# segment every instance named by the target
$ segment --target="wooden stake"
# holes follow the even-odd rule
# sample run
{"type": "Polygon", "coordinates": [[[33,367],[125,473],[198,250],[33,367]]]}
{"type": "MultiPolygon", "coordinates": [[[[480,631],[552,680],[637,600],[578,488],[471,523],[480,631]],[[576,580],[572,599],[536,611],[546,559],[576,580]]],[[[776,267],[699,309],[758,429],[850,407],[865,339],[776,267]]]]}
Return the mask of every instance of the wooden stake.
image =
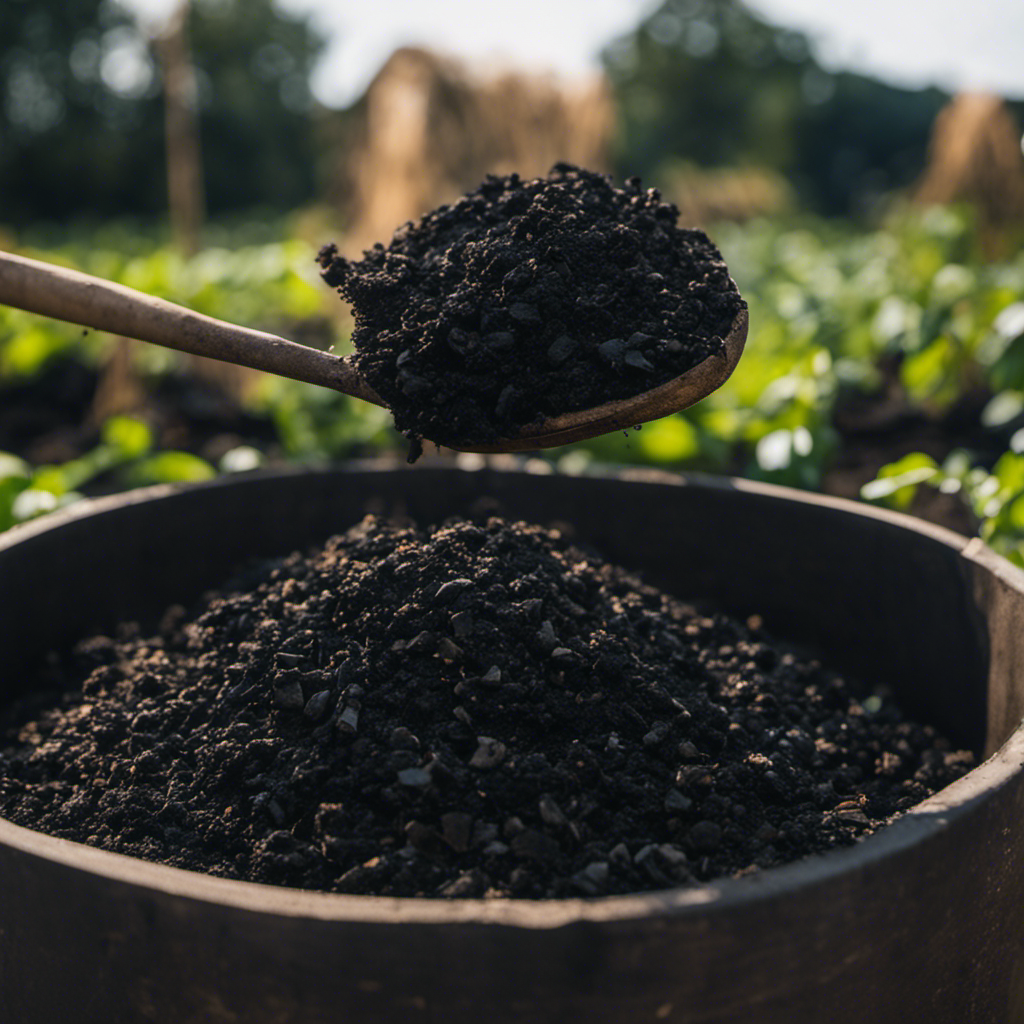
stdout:
{"type": "Polygon", "coordinates": [[[165,129],[167,161],[169,210],[173,237],[178,248],[186,256],[194,254],[198,249],[200,232],[204,218],[204,197],[201,156],[198,127],[196,78],[190,58],[187,34],[189,0],[180,1],[168,25],[156,42],[163,73],[165,101],[165,129]]]}

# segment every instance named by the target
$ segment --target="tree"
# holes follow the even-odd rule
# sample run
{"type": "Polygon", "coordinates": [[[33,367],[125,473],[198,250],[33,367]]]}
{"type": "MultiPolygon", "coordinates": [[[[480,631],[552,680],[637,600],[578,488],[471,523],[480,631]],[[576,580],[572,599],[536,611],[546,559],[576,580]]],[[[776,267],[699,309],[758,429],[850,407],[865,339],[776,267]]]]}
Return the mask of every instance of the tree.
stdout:
{"type": "Polygon", "coordinates": [[[923,164],[932,120],[947,98],[940,90],[904,91],[863,75],[829,73],[816,61],[810,41],[800,32],[766,22],[738,0],[666,0],[659,9],[605,50],[604,61],[620,106],[621,130],[620,162],[624,173],[639,173],[656,182],[660,165],[672,156],[704,166],[757,165],[785,173],[806,202],[827,214],[855,212],[868,196],[911,183],[923,164]]]}
{"type": "MultiPolygon", "coordinates": [[[[121,214],[160,215],[167,209],[161,74],[150,43],[126,11],[111,0],[2,0],[0,12],[0,223],[23,225],[37,219],[103,218],[121,214]]],[[[270,0],[193,0],[189,29],[199,84],[199,112],[208,205],[213,214],[258,204],[285,210],[312,197],[315,186],[315,157],[308,76],[323,43],[306,20],[281,13],[270,0]]]]}
{"type": "Polygon", "coordinates": [[[102,215],[121,210],[161,209],[165,187],[151,153],[159,144],[158,88],[146,43],[125,11],[113,4],[87,0],[4,0],[0,11],[0,222],[22,224],[40,215],[60,220],[87,211],[102,215]]]}
{"type": "Polygon", "coordinates": [[[269,0],[192,0],[190,39],[199,82],[200,126],[208,204],[212,210],[240,209],[258,204],[287,210],[313,197],[316,185],[316,156],[311,117],[315,106],[309,90],[309,75],[324,43],[305,19],[285,15],[269,0]]]}
{"type": "Polygon", "coordinates": [[[808,41],[801,34],[773,27],[746,9],[738,0],[668,0],[630,34],[616,41],[604,53],[605,64],[621,107],[622,151],[642,174],[651,175],[669,152],[706,167],[750,163],[779,167],[792,160],[794,147],[793,112],[800,101],[802,75],[811,64],[808,41]]]}

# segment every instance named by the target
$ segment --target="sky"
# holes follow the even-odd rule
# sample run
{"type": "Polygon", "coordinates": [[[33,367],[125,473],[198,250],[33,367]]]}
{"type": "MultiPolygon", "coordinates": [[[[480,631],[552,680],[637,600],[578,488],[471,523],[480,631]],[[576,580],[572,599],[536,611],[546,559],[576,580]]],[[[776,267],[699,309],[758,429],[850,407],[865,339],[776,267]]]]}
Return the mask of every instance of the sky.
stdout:
{"type": "MultiPolygon", "coordinates": [[[[600,48],[659,6],[659,0],[515,0],[514,4],[473,0],[277,0],[283,9],[309,15],[329,40],[328,49],[314,76],[313,90],[318,100],[330,106],[345,106],[358,98],[387,57],[400,45],[420,44],[480,63],[552,71],[574,77],[598,69],[600,48]]],[[[748,5],[771,21],[807,32],[815,42],[817,55],[828,68],[866,71],[897,84],[912,87],[936,84],[948,90],[980,89],[1024,99],[1024,0],[748,0],[748,5]]],[[[157,16],[172,5],[174,0],[123,0],[128,6],[157,16]]]]}

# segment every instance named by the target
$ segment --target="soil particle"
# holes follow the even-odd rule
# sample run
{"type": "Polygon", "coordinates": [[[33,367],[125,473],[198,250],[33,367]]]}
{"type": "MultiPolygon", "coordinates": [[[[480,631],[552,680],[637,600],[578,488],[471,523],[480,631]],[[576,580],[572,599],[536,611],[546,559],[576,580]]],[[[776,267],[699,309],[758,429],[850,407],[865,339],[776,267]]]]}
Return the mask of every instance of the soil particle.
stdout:
{"type": "Polygon", "coordinates": [[[677,227],[678,210],[634,177],[618,189],[604,176],[559,163],[546,178],[488,177],[476,191],[398,230],[388,246],[377,245],[357,261],[347,260],[330,244],[318,256],[324,279],[352,303],[355,320],[353,364],[393,410],[397,427],[410,436],[455,446],[513,436],[535,421],[629,397],[658,386],[718,352],[743,302],[718,251],[703,232],[677,227]]]}
{"type": "Polygon", "coordinates": [[[0,813],[21,825],[122,853],[226,877],[338,892],[433,897],[589,897],[690,884],[776,865],[858,840],[970,769],[974,761],[923,725],[904,720],[885,689],[858,687],[768,637],[761,622],[703,613],[571,543],[558,531],[495,519],[422,528],[370,518],[315,551],[253,566],[191,615],[175,608],[154,637],[124,625],[116,636],[86,639],[48,685],[63,695],[28,700],[0,723],[0,813]]]}

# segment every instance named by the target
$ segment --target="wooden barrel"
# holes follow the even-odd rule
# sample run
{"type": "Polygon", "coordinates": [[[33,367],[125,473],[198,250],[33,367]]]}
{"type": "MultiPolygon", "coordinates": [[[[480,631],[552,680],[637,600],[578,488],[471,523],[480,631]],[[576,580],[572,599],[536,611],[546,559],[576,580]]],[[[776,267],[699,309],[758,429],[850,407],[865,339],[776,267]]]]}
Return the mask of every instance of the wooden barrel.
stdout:
{"type": "Polygon", "coordinates": [[[97,850],[0,821],[0,1018],[5,1024],[117,1022],[291,1024],[404,1022],[758,1024],[934,1022],[1024,1023],[1024,707],[1024,575],[975,541],[897,514],[751,482],[641,472],[573,477],[484,468],[400,469],[356,464],[327,471],[250,476],[178,490],[158,488],[88,503],[0,536],[0,687],[9,695],[30,685],[32,667],[46,652],[125,618],[153,623],[168,604],[193,599],[249,556],[288,553],[346,528],[368,511],[409,513],[424,522],[481,509],[542,523],[565,522],[608,557],[683,598],[707,598],[738,614],[761,613],[777,636],[814,645],[836,667],[891,684],[905,707],[989,759],[891,826],[858,845],[744,878],[639,895],[564,901],[440,901],[359,897],[283,889],[210,877],[97,850]]]}

